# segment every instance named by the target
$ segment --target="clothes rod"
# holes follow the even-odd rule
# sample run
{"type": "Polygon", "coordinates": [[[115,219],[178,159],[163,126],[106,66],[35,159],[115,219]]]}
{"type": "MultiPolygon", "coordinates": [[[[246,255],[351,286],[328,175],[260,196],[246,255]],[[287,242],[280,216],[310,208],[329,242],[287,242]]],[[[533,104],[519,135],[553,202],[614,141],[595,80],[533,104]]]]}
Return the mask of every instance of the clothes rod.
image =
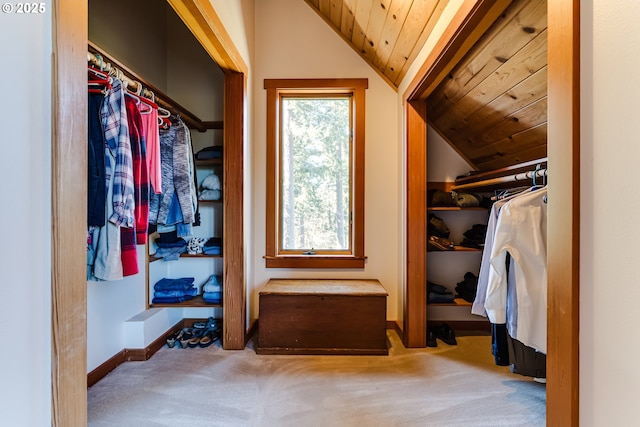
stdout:
{"type": "Polygon", "coordinates": [[[191,112],[164,93],[159,89],[116,60],[102,49],[92,42],[89,42],[88,61],[90,64],[122,80],[126,80],[128,88],[134,92],[136,92],[141,89],[140,93],[143,97],[151,99],[156,103],[162,107],[169,110],[174,114],[178,114],[190,128],[193,128],[201,132],[205,132],[209,129],[222,129],[224,124],[220,121],[203,121],[191,112]]]}
{"type": "Polygon", "coordinates": [[[454,191],[473,188],[486,187],[507,183],[529,180],[540,177],[547,177],[547,169],[536,169],[538,170],[529,171],[501,177],[484,180],[466,184],[454,185],[450,188],[454,191]]]}

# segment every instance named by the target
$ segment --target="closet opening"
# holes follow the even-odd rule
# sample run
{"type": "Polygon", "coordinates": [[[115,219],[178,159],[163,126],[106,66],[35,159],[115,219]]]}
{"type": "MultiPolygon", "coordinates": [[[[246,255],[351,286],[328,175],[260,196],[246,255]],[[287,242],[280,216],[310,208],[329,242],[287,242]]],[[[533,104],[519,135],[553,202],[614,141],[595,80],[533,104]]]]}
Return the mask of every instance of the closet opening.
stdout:
{"type": "MultiPolygon", "coordinates": [[[[53,233],[52,266],[52,425],[87,425],[86,390],[87,382],[87,306],[86,255],[86,223],[87,189],[84,180],[77,178],[86,176],[87,142],[86,105],[87,54],[89,35],[87,24],[91,21],[88,4],[97,5],[96,1],[78,3],[70,0],[61,0],[53,5],[53,79],[52,220],[53,233]]],[[[137,64],[136,71],[145,76],[157,74],[158,69],[144,62],[145,57],[152,63],[164,55],[158,45],[176,43],[177,39],[165,39],[153,30],[166,25],[185,25],[183,33],[195,36],[197,43],[218,66],[222,81],[219,97],[224,99],[220,113],[224,121],[224,130],[218,137],[224,149],[225,172],[222,191],[231,197],[223,198],[224,221],[223,228],[230,228],[235,238],[225,239],[223,268],[229,285],[226,290],[224,312],[225,320],[224,337],[225,349],[240,349],[244,347],[246,334],[244,266],[243,209],[244,121],[247,67],[208,0],[183,1],[126,3],[126,7],[107,7],[99,18],[105,33],[116,30],[108,27],[122,18],[123,11],[134,20],[143,33],[142,37],[147,44],[127,57],[120,58],[125,63],[137,64]],[[172,9],[180,17],[171,24],[164,11],[172,9]],[[134,14],[130,7],[143,9],[134,14]]],[[[190,81],[177,79],[172,83],[188,92],[190,81]]],[[[170,74],[185,63],[174,60],[170,74]]],[[[125,37],[118,42],[136,44],[142,40],[129,40],[125,37]]],[[[138,293],[144,308],[148,303],[145,296],[138,293]]],[[[174,53],[189,54],[175,45],[174,53]]],[[[184,313],[188,318],[197,316],[184,313]]],[[[191,71],[204,72],[199,68],[191,71]]]]}
{"type": "MultiPolygon", "coordinates": [[[[529,153],[532,159],[547,157],[551,178],[549,189],[547,259],[548,270],[547,301],[547,425],[578,425],[578,392],[579,244],[579,1],[570,0],[546,3],[548,64],[545,68],[546,80],[540,73],[539,80],[547,85],[548,127],[546,134],[546,152],[529,153]]],[[[438,102],[430,104],[428,100],[466,54],[495,22],[504,15],[508,6],[522,2],[496,1],[481,1],[463,5],[405,93],[406,145],[406,184],[407,216],[405,312],[403,333],[405,345],[409,347],[422,347],[426,345],[427,311],[426,302],[427,262],[427,166],[428,124],[443,105],[438,102]]],[[[498,161],[509,160],[505,165],[491,164],[493,160],[477,150],[476,163],[482,163],[482,172],[525,161],[508,153],[493,159],[498,161]]],[[[521,29],[527,33],[535,30],[531,28],[521,29]]],[[[535,115],[535,103],[530,112],[535,115]]],[[[468,105],[472,110],[479,105],[468,105]]],[[[471,139],[478,135],[466,134],[471,139]]],[[[537,2],[524,2],[529,6],[537,2]]],[[[444,123],[451,118],[443,117],[444,123]]]]}

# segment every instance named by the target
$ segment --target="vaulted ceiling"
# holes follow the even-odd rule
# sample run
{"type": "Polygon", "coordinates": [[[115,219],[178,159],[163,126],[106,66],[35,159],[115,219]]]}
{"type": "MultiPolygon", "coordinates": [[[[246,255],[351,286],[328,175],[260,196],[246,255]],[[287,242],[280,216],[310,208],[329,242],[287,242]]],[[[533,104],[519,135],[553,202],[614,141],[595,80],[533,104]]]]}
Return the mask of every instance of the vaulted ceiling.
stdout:
{"type": "MultiPolygon", "coordinates": [[[[547,0],[514,0],[427,99],[427,113],[430,124],[455,150],[477,170],[486,171],[546,157],[547,123],[547,0]]],[[[450,0],[304,0],[356,51],[391,84],[397,88],[450,0]]]]}
{"type": "Polygon", "coordinates": [[[437,22],[449,0],[305,0],[342,38],[395,88],[397,88],[437,22]]]}

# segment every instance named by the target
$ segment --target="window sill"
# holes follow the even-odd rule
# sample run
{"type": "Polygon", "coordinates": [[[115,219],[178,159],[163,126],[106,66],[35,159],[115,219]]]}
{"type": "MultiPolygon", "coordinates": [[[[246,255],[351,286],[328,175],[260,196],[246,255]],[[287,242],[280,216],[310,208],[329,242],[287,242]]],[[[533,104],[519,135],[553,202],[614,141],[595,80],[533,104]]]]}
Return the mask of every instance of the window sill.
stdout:
{"type": "Polygon", "coordinates": [[[331,255],[333,256],[313,255],[289,255],[285,256],[264,256],[266,263],[266,268],[343,268],[348,269],[364,268],[366,257],[345,256],[331,255]]]}

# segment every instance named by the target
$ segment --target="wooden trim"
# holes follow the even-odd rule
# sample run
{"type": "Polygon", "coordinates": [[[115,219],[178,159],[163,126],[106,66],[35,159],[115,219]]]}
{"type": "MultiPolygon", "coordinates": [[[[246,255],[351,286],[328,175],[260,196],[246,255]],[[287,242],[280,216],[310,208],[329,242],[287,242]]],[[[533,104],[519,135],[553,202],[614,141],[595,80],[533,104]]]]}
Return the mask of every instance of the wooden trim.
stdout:
{"type": "Polygon", "coordinates": [[[415,101],[420,100],[424,101],[451,70],[504,11],[510,4],[512,0],[480,0],[475,2],[469,1],[464,2],[440,38],[408,87],[402,99],[415,101]]]}
{"type": "Polygon", "coordinates": [[[120,365],[126,361],[127,350],[124,349],[97,367],[88,374],[87,375],[87,387],[91,387],[115,369],[120,365]]]}
{"type": "Polygon", "coordinates": [[[353,269],[360,268],[364,268],[366,262],[366,258],[362,258],[347,256],[333,256],[311,255],[308,256],[303,255],[299,256],[264,256],[266,268],[349,268],[353,269]]]}
{"type": "Polygon", "coordinates": [[[247,345],[252,338],[257,333],[259,326],[259,319],[254,319],[251,323],[245,334],[245,346],[247,345]]]}
{"type": "Polygon", "coordinates": [[[166,344],[166,340],[172,335],[184,327],[185,321],[184,319],[176,323],[176,324],[146,347],[141,349],[125,349],[125,361],[145,361],[150,358],[166,344]]]}
{"type": "Polygon", "coordinates": [[[547,389],[547,426],[579,426],[579,333],[580,213],[580,0],[548,1],[548,114],[550,119],[548,129],[548,165],[553,171],[553,185],[549,189],[547,258],[548,262],[548,324],[547,389]]]}
{"type": "Polygon", "coordinates": [[[225,71],[233,71],[247,74],[249,70],[247,66],[210,2],[206,0],[167,0],[176,13],[182,20],[200,43],[218,65],[225,71]]]}
{"type": "Polygon", "coordinates": [[[140,349],[124,349],[87,374],[87,387],[91,387],[124,362],[129,361],[144,361],[149,359],[159,350],[163,347],[166,342],[167,338],[185,326],[186,318],[177,323],[147,347],[140,349]]]}
{"type": "Polygon", "coordinates": [[[365,91],[368,87],[368,79],[264,79],[264,87],[267,92],[267,116],[266,185],[265,268],[364,268],[366,260],[365,251],[365,205],[364,201],[365,183],[365,128],[366,112],[365,91]],[[352,146],[354,159],[353,184],[353,223],[352,227],[353,239],[352,255],[332,255],[324,252],[317,255],[293,255],[279,253],[278,237],[279,233],[278,214],[278,147],[280,94],[288,91],[299,92],[306,90],[314,91],[336,90],[353,92],[355,108],[354,138],[352,146]]]}
{"type": "Polygon", "coordinates": [[[387,327],[385,327],[389,330],[393,330],[396,332],[399,337],[401,341],[404,341],[404,333],[400,324],[397,320],[387,320],[387,327]]]}
{"type": "Polygon", "coordinates": [[[223,276],[223,301],[224,305],[223,314],[223,349],[240,349],[244,348],[246,317],[245,253],[244,244],[244,132],[245,75],[240,73],[226,71],[224,76],[224,169],[223,191],[224,195],[223,233],[224,237],[223,244],[224,265],[223,276]]]}
{"type": "Polygon", "coordinates": [[[51,250],[52,255],[51,290],[52,305],[51,380],[52,393],[51,422],[53,426],[80,426],[87,424],[86,304],[86,180],[77,178],[87,176],[87,121],[82,119],[87,115],[86,74],[86,52],[88,28],[88,3],[69,0],[54,0],[52,6],[53,55],[52,60],[52,138],[51,215],[52,219],[51,250]]]}
{"type": "Polygon", "coordinates": [[[426,261],[427,235],[426,225],[427,221],[426,207],[427,163],[426,140],[427,136],[426,101],[412,101],[405,104],[406,129],[406,216],[406,288],[404,310],[404,343],[406,347],[426,347],[426,304],[427,296],[426,291],[427,265],[426,261]]]}

